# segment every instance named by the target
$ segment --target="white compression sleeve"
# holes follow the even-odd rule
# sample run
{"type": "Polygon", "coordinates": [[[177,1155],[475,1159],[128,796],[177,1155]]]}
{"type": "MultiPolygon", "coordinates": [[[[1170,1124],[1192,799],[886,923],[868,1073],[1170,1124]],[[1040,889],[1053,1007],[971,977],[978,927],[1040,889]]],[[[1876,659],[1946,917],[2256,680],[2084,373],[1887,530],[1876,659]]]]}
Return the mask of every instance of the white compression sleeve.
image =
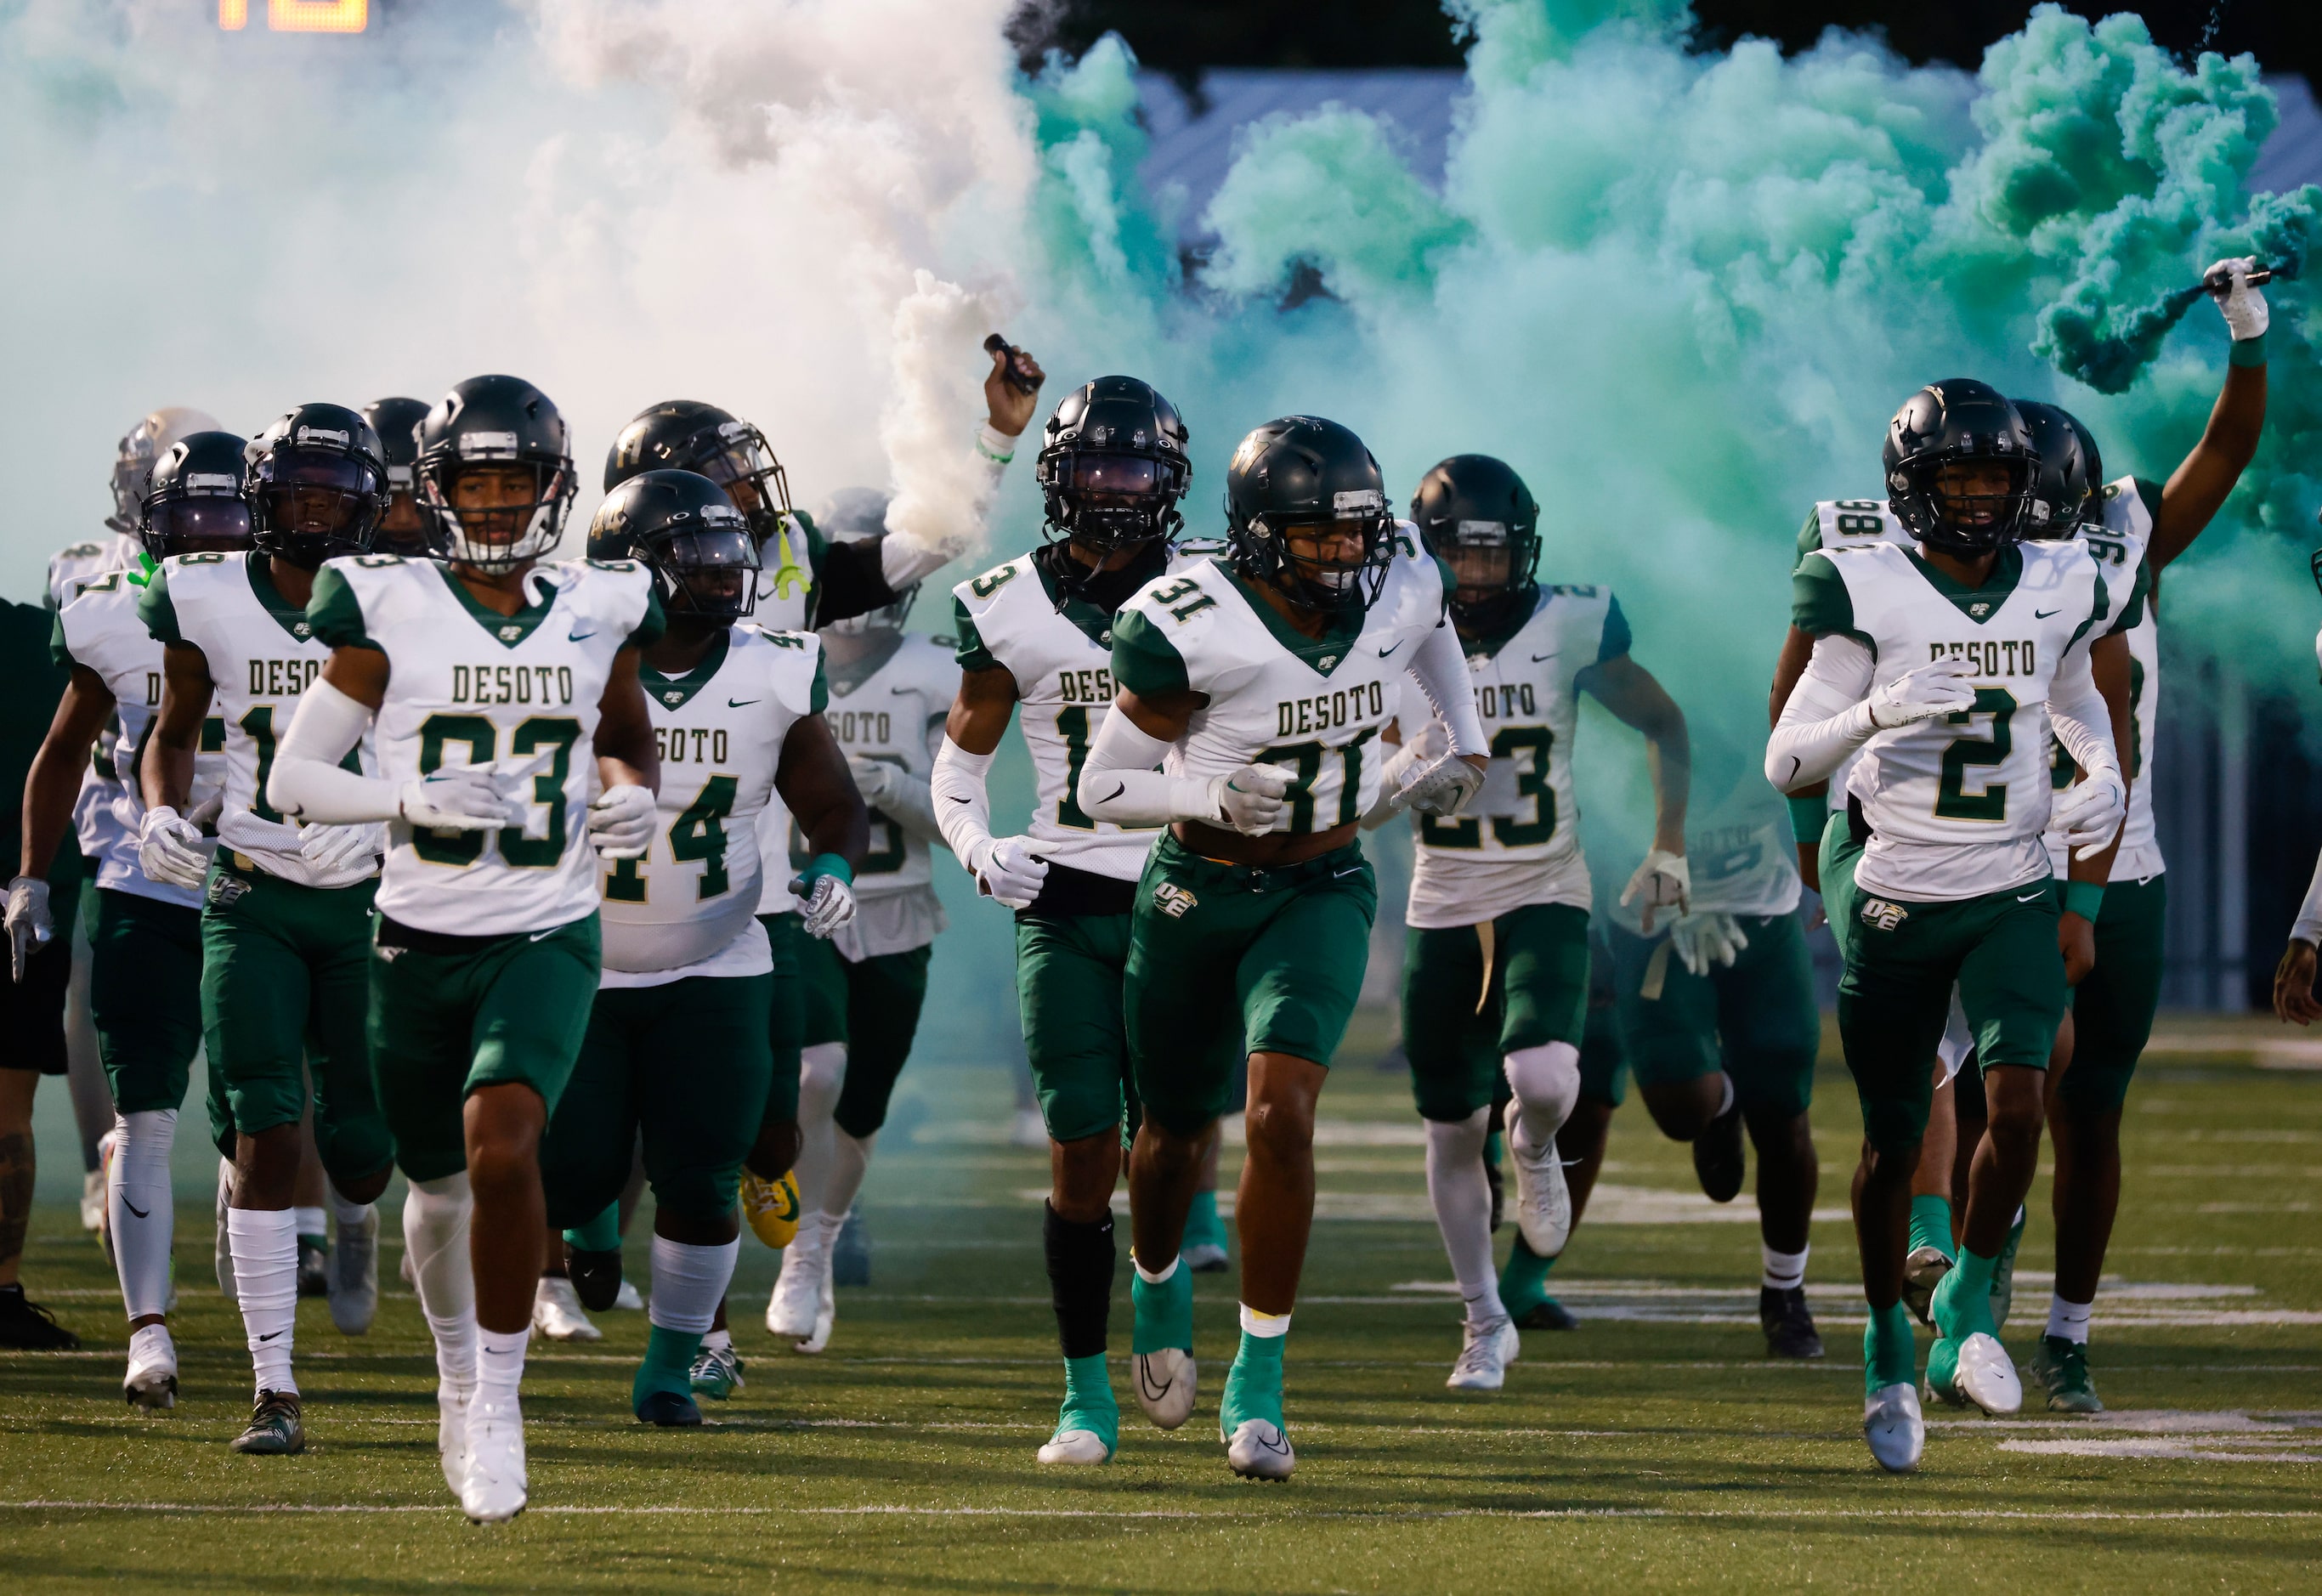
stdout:
{"type": "Polygon", "coordinates": [[[361,823],[396,819],[400,814],[399,789],[394,781],[361,775],[341,768],[339,762],[357,745],[373,716],[372,710],[319,678],[303,692],[299,705],[279,744],[266,795],[285,817],[321,824],[361,823]]]}
{"type": "Polygon", "coordinates": [[[1481,726],[1463,648],[1452,625],[1441,623],[1414,650],[1407,670],[1449,733],[1452,755],[1486,753],[1487,741],[1481,726]]]}
{"type": "Polygon", "coordinates": [[[1425,1176],[1431,1204],[1471,1324],[1488,1324],[1506,1313],[1496,1289],[1490,1219],[1490,1188],[1482,1156],[1488,1135],[1489,1108],[1484,1108],[1461,1121],[1423,1121],[1426,1134],[1425,1176]]]}
{"type": "Polygon", "coordinates": [[[174,1216],[169,1158],[178,1114],[174,1108],[121,1113],[116,1119],[108,1192],[108,1218],[116,1269],[128,1318],[165,1316],[169,1307],[174,1216]]]}
{"type": "Polygon", "coordinates": [[[1867,742],[1876,730],[1866,698],[1873,684],[1875,663],[1869,649],[1851,639],[1830,634],[1817,638],[1808,667],[1787,700],[1768,745],[1765,770],[1769,781],[1786,793],[1826,780],[1846,758],[1867,742]]]}
{"type": "Polygon", "coordinates": [[[1086,759],[1078,789],[1079,801],[1085,814],[1122,825],[1153,826],[1181,819],[1199,820],[1220,825],[1227,824],[1209,780],[1169,777],[1156,768],[1171,744],[1147,734],[1117,708],[1106,717],[1086,759]]]}
{"type": "Polygon", "coordinates": [[[2089,647],[2069,649],[2051,682],[2047,703],[2052,725],[2058,741],[2084,772],[2106,771],[2119,776],[2118,754],[2112,737],[2109,708],[2094,679],[2089,647]]]}
{"type": "Polygon", "coordinates": [[[988,773],[995,754],[973,754],[946,736],[937,753],[929,783],[936,823],[946,844],[957,858],[973,870],[978,848],[991,842],[988,773]]]}
{"type": "Polygon", "coordinates": [[[2322,857],[2317,857],[2316,871],[2290,934],[2291,938],[2322,946],[2322,857]]]}

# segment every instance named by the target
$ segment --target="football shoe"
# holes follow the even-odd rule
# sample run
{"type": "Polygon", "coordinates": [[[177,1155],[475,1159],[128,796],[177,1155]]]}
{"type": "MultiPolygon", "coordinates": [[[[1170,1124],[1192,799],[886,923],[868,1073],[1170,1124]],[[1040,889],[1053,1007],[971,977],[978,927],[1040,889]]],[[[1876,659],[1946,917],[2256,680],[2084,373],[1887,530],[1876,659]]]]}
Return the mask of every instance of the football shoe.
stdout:
{"type": "Polygon", "coordinates": [[[1722,1204],[1732,1200],[1740,1191],[1745,1176],[1744,1128],[1740,1101],[1713,1120],[1691,1143],[1692,1160],[1700,1189],[1712,1201],[1722,1204]]]}
{"type": "Polygon", "coordinates": [[[1862,1427],[1866,1441],[1878,1464],[1890,1473],[1908,1473],[1916,1469],[1924,1451],[1925,1427],[1917,1394],[1907,1382],[1882,1387],[1866,1399],[1862,1427]]]}
{"type": "Polygon", "coordinates": [[[561,1342],[579,1341],[592,1342],[601,1338],[602,1333],[584,1313],[571,1281],[566,1278],[543,1276],[537,1283],[533,1315],[533,1327],[547,1338],[561,1342]]]}
{"type": "Polygon", "coordinates": [[[744,1387],[743,1363],[730,1343],[722,1346],[702,1345],[689,1369],[689,1384],[697,1396],[722,1401],[744,1387]]]}
{"type": "Polygon", "coordinates": [[[467,1421],[473,1397],[473,1386],[439,1379],[437,1396],[439,1413],[438,1439],[440,1464],[448,1487],[458,1496],[463,1490],[469,1464],[467,1421]]]}
{"type": "Polygon", "coordinates": [[[2106,1410],[2095,1389],[2089,1367],[2086,1345],[2061,1336],[2043,1335],[2032,1354],[2028,1368],[2033,1380],[2045,1391],[2048,1411],[2094,1416],[2106,1410]]]}
{"type": "Polygon", "coordinates": [[[106,1190],[104,1173],[100,1169],[85,1172],[80,1204],[80,1218],[83,1231],[92,1234],[99,1233],[105,1222],[106,1190]]]}
{"type": "Polygon", "coordinates": [[[1514,1172],[1517,1223],[1527,1245],[1537,1254],[1550,1258],[1559,1254],[1568,1241],[1572,1220],[1571,1200],[1561,1160],[1552,1137],[1541,1149],[1527,1149],[1519,1131],[1506,1138],[1514,1172]]]}
{"type": "Polygon", "coordinates": [[[304,1451],[300,1399],[297,1392],[259,1391],[248,1427],[230,1443],[231,1449],[244,1454],[269,1455],[292,1455],[304,1451]]]}
{"type": "Polygon", "coordinates": [[[745,1219],[754,1235],[767,1247],[780,1252],[790,1247],[797,1236],[801,1212],[794,1172],[786,1172],[777,1180],[769,1182],[754,1173],[745,1164],[741,1172],[740,1197],[745,1219]]]}
{"type": "Polygon", "coordinates": [[[1504,1317],[1491,1324],[1480,1327],[1471,1322],[1464,1326],[1463,1347],[1446,1382],[1448,1389],[1470,1391],[1495,1391],[1504,1388],[1506,1366],[1517,1359],[1521,1339],[1513,1319],[1504,1317]]]}
{"type": "Polygon", "coordinates": [[[329,1258],[328,1308],[334,1325],[343,1335],[364,1336],[375,1319],[379,1300],[378,1261],[379,1216],[375,1207],[366,1207],[361,1223],[352,1226],[341,1222],[329,1258]]]}
{"type": "Polygon", "coordinates": [[[479,1397],[471,1400],[465,1429],[467,1456],[465,1474],[459,1491],[462,1509],[471,1520],[479,1523],[506,1522],[523,1511],[527,1500],[523,1419],[518,1401],[511,1398],[490,1402],[479,1397]]]}
{"type": "Polygon", "coordinates": [[[1134,1321],[1131,1365],[1138,1402],[1149,1419],[1160,1429],[1175,1429],[1190,1417],[1197,1395],[1198,1373],[1191,1345],[1193,1332],[1193,1290],[1191,1272],[1180,1258],[1178,1269],[1166,1280],[1156,1284],[1132,1272],[1134,1321]]]}
{"type": "Polygon", "coordinates": [[[61,1351],[77,1349],[80,1344],[78,1336],[57,1323],[51,1310],[28,1300],[20,1285],[0,1288],[0,1346],[18,1350],[61,1351]]]}
{"type": "Polygon", "coordinates": [[[1803,1287],[1780,1289],[1761,1286],[1759,1310],[1769,1357],[1808,1361],[1824,1357],[1825,1351],[1808,1307],[1803,1287]]]}
{"type": "Polygon", "coordinates": [[[1923,1245],[1914,1249],[1906,1257],[1902,1295],[1906,1307],[1922,1326],[1933,1328],[1932,1301],[1935,1290],[1953,1266],[1953,1259],[1932,1245],[1923,1245]]]}
{"type": "Polygon", "coordinates": [[[174,1408],[178,1386],[177,1354],[168,1327],[157,1324],[142,1327],[133,1332],[123,1384],[124,1399],[129,1405],[153,1410],[165,1410],[174,1408]]]}
{"type": "Polygon", "coordinates": [[[2014,1267],[2026,1225],[2026,1212],[2020,1208],[1995,1263],[1990,1292],[1991,1313],[1996,1328],[2004,1328],[2012,1308],[2014,1267]]]}
{"type": "Polygon", "coordinates": [[[330,1290],[328,1246],[302,1236],[297,1240],[297,1296],[300,1300],[326,1297],[330,1290]]]}

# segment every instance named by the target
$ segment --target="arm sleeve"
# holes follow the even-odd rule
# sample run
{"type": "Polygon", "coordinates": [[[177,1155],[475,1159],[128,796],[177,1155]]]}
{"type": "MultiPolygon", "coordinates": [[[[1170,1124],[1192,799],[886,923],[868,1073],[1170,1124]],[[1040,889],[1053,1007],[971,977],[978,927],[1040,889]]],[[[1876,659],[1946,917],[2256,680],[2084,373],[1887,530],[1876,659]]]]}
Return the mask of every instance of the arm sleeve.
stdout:
{"type": "Polygon", "coordinates": [[[1842,635],[1818,636],[1809,665],[1793,692],[1768,743],[1766,777],[1778,789],[1789,793],[1825,780],[1876,731],[1866,698],[1873,681],[1875,664],[1867,647],[1842,635]]]}
{"type": "Polygon", "coordinates": [[[965,867],[973,871],[981,849],[991,843],[988,772],[995,756],[972,754],[946,736],[936,756],[929,784],[937,825],[944,842],[965,867]]]}
{"type": "Polygon", "coordinates": [[[358,745],[373,711],[319,678],[307,688],[279,745],[267,788],[268,799],[287,819],[324,824],[365,823],[396,819],[400,816],[400,789],[396,782],[345,770],[339,762],[358,745]]]}
{"type": "Polygon", "coordinates": [[[1084,762],[1076,794],[1084,814],[1121,825],[1147,827],[1183,819],[1226,824],[1209,780],[1172,778],[1156,768],[1170,744],[1146,733],[1118,709],[1106,717],[1084,762]]]}
{"type": "Polygon", "coordinates": [[[1486,753],[1487,744],[1476,707],[1474,690],[1467,669],[1465,653],[1455,630],[1448,625],[1438,625],[1415,647],[1407,671],[1450,734],[1452,755],[1486,753]]]}
{"type": "Polygon", "coordinates": [[[2110,773],[2116,780],[2121,771],[2110,728],[2109,710],[2094,679],[2089,650],[2076,646],[2066,652],[2051,684],[2048,698],[2049,716],[2058,741],[2084,773],[2110,773]]]}
{"type": "Polygon", "coordinates": [[[2322,945],[2322,858],[2317,858],[2316,871],[2290,933],[2292,939],[2322,945]]]}

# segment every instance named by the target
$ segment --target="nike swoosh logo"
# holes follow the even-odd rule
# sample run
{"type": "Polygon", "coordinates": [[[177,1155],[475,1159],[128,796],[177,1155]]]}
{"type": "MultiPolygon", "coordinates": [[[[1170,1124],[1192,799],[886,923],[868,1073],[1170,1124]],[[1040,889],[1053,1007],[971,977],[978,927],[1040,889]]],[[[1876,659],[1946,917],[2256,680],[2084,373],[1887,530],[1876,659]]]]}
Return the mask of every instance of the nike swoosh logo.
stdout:
{"type": "Polygon", "coordinates": [[[1378,657],[1382,659],[1386,658],[1402,646],[1403,640],[1398,640],[1394,644],[1380,650],[1378,657]]]}
{"type": "Polygon", "coordinates": [[[758,700],[734,700],[729,698],[728,702],[728,707],[738,707],[751,706],[760,701],[758,700]]]}
{"type": "Polygon", "coordinates": [[[1361,866],[1358,866],[1333,872],[1333,879],[1343,879],[1359,871],[1361,866]]]}
{"type": "Polygon", "coordinates": [[[261,1335],[258,1338],[261,1343],[270,1342],[284,1333],[279,1331],[261,1335]]]}
{"type": "Polygon", "coordinates": [[[1126,791],[1125,781],[1117,782],[1115,792],[1105,797],[1102,801],[1110,801],[1121,796],[1126,791]]]}
{"type": "Polygon", "coordinates": [[[946,795],[950,801],[964,803],[971,801],[969,798],[958,795],[946,795]]]}
{"type": "Polygon", "coordinates": [[[568,642],[577,643],[594,636],[596,633],[592,631],[582,633],[578,632],[570,634],[568,637],[568,642]]]}
{"type": "Polygon", "coordinates": [[[2043,892],[2036,892],[2033,894],[2017,896],[2015,900],[2022,904],[2034,901],[2044,896],[2043,892]]]}
{"type": "Polygon", "coordinates": [[[553,927],[538,933],[531,934],[528,937],[528,941],[535,943],[540,942],[549,935],[553,935],[557,928],[553,927]]]}
{"type": "Polygon", "coordinates": [[[1788,779],[1794,779],[1802,767],[1802,760],[1800,756],[1793,756],[1791,763],[1792,767],[1788,779]]]}
{"type": "Polygon", "coordinates": [[[150,1217],[150,1211],[137,1208],[134,1204],[128,1201],[124,1195],[123,1201],[123,1206],[136,1218],[142,1219],[150,1217]]]}
{"type": "Polygon", "coordinates": [[[899,687],[891,687],[891,696],[905,696],[919,690],[915,689],[899,687]]]}
{"type": "Polygon", "coordinates": [[[2059,613],[2059,610],[2039,611],[2035,609],[2034,619],[2042,619],[2048,618],[2059,613]]]}
{"type": "Polygon", "coordinates": [[[1532,662],[1540,662],[1556,658],[1560,651],[1553,651],[1550,653],[1534,655],[1531,657],[1532,662]]]}

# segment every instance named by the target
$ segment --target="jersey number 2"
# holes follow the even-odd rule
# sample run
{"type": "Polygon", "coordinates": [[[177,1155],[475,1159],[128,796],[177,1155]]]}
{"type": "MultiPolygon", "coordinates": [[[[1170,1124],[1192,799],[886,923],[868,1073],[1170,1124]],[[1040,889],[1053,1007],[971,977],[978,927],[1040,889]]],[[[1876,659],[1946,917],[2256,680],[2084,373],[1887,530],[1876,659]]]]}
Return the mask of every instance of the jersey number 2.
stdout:
{"type": "Polygon", "coordinates": [[[1949,724],[1969,727],[1979,716],[1991,716],[1989,734],[1956,737],[1946,748],[1942,760],[1942,775],[1933,812],[1936,817],[1996,823],[2005,819],[2008,788],[2005,782],[1988,783],[1981,793],[1968,794],[1964,787],[1969,767],[1993,767],[2004,764],[2012,752],[2011,720],[2018,701],[2005,689],[1978,688],[1971,709],[1948,716],[1949,724]]]}

